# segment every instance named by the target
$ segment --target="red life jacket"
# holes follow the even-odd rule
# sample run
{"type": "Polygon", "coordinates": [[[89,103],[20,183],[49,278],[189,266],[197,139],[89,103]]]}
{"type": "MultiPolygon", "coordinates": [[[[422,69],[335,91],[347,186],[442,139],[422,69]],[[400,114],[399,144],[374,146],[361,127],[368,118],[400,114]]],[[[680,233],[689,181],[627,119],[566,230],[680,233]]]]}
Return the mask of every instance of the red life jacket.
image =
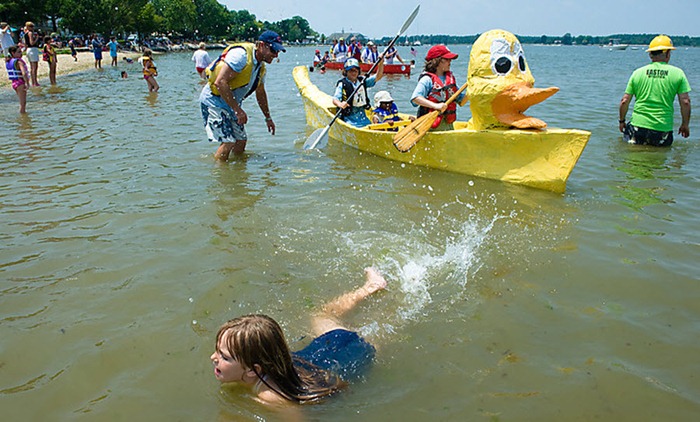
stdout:
{"type": "MultiPolygon", "coordinates": [[[[426,75],[430,77],[432,81],[432,89],[426,98],[431,101],[437,103],[446,102],[458,89],[453,73],[449,71],[445,73],[445,83],[443,83],[437,75],[429,72],[424,72],[420,75],[419,79],[426,75]]],[[[444,118],[449,123],[453,123],[456,119],[456,102],[453,102],[449,104],[445,112],[440,117],[444,118]]],[[[418,110],[418,117],[427,114],[433,110],[421,106],[418,110]]],[[[440,123],[442,119],[438,118],[433,126],[437,127],[440,123]]]]}

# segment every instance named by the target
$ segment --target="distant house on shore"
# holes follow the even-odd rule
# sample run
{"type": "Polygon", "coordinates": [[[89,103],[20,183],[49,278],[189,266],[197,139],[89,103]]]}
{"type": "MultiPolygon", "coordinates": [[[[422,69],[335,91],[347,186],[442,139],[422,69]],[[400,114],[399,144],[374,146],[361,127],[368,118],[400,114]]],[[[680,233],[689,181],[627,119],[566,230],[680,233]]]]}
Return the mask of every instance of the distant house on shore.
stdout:
{"type": "Polygon", "coordinates": [[[340,38],[344,38],[347,41],[354,37],[358,40],[364,45],[369,39],[361,33],[357,33],[351,32],[347,33],[343,32],[333,33],[326,37],[326,44],[332,44],[332,41],[340,38]]]}

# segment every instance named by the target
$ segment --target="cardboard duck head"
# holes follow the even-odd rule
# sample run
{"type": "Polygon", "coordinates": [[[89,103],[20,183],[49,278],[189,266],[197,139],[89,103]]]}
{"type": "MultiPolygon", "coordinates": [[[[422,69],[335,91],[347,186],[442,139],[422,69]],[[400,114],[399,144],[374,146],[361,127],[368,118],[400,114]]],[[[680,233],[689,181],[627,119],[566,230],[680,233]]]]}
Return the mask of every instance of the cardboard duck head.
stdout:
{"type": "Polygon", "coordinates": [[[534,78],[531,73],[521,45],[517,38],[508,31],[496,29],[482,34],[472,46],[468,70],[468,88],[472,118],[469,122],[469,129],[479,130],[499,128],[543,129],[547,126],[544,121],[522,114],[527,108],[548,98],[560,89],[554,87],[539,89],[534,88],[534,78]]]}

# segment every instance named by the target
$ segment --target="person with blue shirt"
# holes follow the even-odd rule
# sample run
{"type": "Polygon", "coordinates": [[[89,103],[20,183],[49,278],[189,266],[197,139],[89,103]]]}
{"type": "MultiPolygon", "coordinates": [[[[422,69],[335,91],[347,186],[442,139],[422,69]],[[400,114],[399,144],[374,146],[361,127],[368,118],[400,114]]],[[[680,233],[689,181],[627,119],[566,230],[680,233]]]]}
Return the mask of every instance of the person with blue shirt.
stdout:
{"type": "Polygon", "coordinates": [[[97,35],[93,34],[91,42],[91,46],[92,48],[95,61],[94,67],[97,69],[101,69],[102,53],[102,48],[103,46],[99,39],[97,35]]]}
{"type": "Polygon", "coordinates": [[[383,57],[380,57],[376,75],[372,75],[368,77],[360,77],[360,65],[357,59],[350,58],[345,61],[343,73],[344,78],[340,79],[337,83],[333,98],[333,104],[343,110],[341,114],[341,119],[350,124],[357,127],[363,127],[371,124],[366,112],[370,107],[367,92],[367,88],[373,87],[383,76],[384,64],[383,57]],[[359,86],[359,88],[351,100],[348,100],[350,96],[359,86]]]}
{"type": "Polygon", "coordinates": [[[109,43],[106,45],[109,47],[111,60],[111,66],[117,66],[117,49],[119,45],[116,40],[116,37],[112,36],[109,43]]]}
{"type": "Polygon", "coordinates": [[[274,136],[276,128],[270,113],[265,85],[265,66],[278,57],[279,52],[286,52],[280,36],[273,31],[267,30],[260,35],[256,43],[239,43],[229,45],[223,52],[207,69],[208,82],[202,90],[199,99],[206,132],[210,142],[219,142],[220,146],[214,156],[217,160],[227,161],[231,152],[242,155],[246,147],[247,137],[244,125],[248,122],[248,116],[241,106],[247,97],[255,93],[258,104],[264,116],[268,131],[274,136]]]}
{"type": "Polygon", "coordinates": [[[440,44],[432,47],[428,52],[425,58],[425,66],[424,71],[419,77],[418,83],[411,96],[411,104],[418,109],[417,118],[427,114],[434,110],[443,110],[442,114],[435,120],[431,129],[437,131],[453,130],[453,123],[456,119],[456,102],[462,107],[469,98],[462,92],[454,102],[445,107],[445,103],[458,89],[454,76],[450,69],[452,60],[457,59],[458,55],[450,51],[445,45],[440,44]]]}

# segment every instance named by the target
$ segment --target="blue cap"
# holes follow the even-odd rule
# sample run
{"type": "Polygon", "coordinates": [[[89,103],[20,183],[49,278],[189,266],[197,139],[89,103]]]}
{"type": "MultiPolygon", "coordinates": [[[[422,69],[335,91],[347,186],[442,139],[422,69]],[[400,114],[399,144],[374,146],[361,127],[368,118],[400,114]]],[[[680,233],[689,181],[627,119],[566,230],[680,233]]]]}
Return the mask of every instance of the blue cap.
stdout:
{"type": "Polygon", "coordinates": [[[275,32],[270,30],[266,30],[259,36],[259,40],[269,44],[274,52],[286,52],[282,44],[282,40],[280,36],[275,32]]]}

